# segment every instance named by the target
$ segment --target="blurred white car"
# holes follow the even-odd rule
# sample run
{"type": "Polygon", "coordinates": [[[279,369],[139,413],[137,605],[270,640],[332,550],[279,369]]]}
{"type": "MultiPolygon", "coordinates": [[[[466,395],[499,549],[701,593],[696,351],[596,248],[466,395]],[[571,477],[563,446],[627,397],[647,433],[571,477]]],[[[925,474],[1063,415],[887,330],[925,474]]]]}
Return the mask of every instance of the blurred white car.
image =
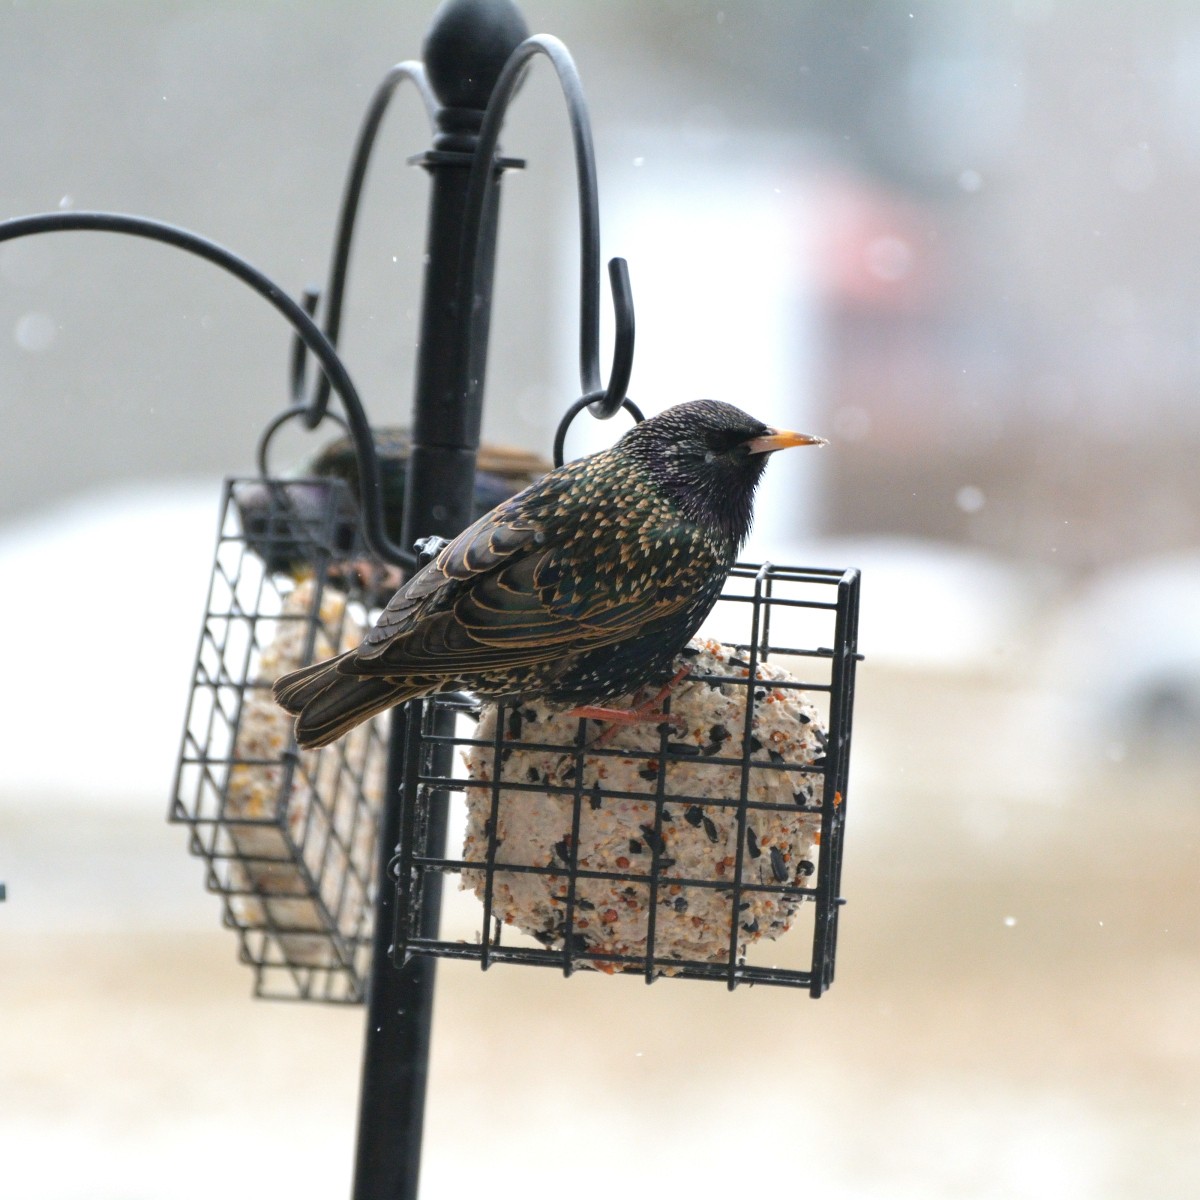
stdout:
{"type": "Polygon", "coordinates": [[[1161,557],[1128,564],[1097,577],[1064,612],[1062,626],[1050,662],[1073,715],[1089,734],[1111,743],[1115,739],[1155,748],[1175,748],[1200,753],[1200,552],[1161,557]]]}

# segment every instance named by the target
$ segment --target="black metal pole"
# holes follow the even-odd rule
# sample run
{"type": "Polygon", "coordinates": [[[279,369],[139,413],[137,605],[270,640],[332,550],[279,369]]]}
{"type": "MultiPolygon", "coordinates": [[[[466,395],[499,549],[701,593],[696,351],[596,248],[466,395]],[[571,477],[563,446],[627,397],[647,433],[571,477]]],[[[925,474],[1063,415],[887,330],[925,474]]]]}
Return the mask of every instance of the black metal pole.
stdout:
{"type": "MultiPolygon", "coordinates": [[[[425,535],[453,536],[469,523],[481,417],[499,194],[499,170],[493,173],[479,228],[464,229],[463,217],[470,169],[488,99],[510,53],[529,35],[522,16],[510,0],[447,0],[436,14],[423,51],[427,75],[440,104],[433,148],[418,161],[430,172],[432,190],[410,461],[408,471],[403,546],[425,535]],[[474,293],[468,296],[463,282],[477,253],[479,264],[474,293]],[[467,355],[471,366],[464,388],[460,366],[467,355]]],[[[365,1034],[353,1200],[415,1200],[417,1194],[435,979],[434,958],[415,958],[400,972],[391,963],[395,894],[385,869],[396,849],[401,818],[405,720],[397,710],[392,721],[387,802],[380,842],[379,891],[365,1034]]],[[[434,797],[423,854],[444,853],[447,798],[434,797]]],[[[440,877],[426,879],[421,917],[422,935],[435,937],[440,913],[440,877]]],[[[445,762],[435,770],[448,774],[445,762]]]]}

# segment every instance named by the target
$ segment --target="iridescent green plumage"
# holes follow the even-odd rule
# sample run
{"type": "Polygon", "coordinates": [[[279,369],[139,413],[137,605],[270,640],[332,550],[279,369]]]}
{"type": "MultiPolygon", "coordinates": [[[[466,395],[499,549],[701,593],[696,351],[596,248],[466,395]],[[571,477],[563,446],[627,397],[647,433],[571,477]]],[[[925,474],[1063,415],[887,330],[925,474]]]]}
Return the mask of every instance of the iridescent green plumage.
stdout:
{"type": "Polygon", "coordinates": [[[491,699],[531,696],[568,703],[594,704],[626,694],[662,675],[708,614],[749,530],[753,495],[770,450],[820,440],[779,433],[727,404],[701,400],[676,407],[631,429],[613,447],[557,469],[476,521],[398,591],[359,648],[284,677],[274,686],[278,703],[297,716],[297,741],[304,746],[324,745],[371,715],[406,699],[436,691],[466,689],[491,699]]]}

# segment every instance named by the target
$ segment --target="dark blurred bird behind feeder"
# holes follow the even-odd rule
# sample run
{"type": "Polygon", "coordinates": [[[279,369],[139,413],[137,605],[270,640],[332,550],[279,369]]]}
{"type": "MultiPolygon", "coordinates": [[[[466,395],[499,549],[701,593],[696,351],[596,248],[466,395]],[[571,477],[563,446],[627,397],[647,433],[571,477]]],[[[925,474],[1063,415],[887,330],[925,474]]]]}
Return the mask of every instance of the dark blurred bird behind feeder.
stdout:
{"type": "MultiPolygon", "coordinates": [[[[341,480],[347,488],[337,490],[331,548],[347,557],[334,571],[351,569],[351,556],[362,553],[358,499],[359,485],[357,458],[352,438],[347,435],[332,440],[293,472],[286,486],[286,512],[281,512],[283,493],[265,482],[240,486],[235,494],[245,540],[269,572],[298,575],[312,569],[314,548],[309,531],[320,526],[329,501],[327,489],[303,480],[341,480]]],[[[535,454],[510,448],[485,445],[478,450],[473,502],[473,519],[478,518],[549,471],[553,465],[535,454]]],[[[406,430],[391,427],[372,430],[379,463],[385,533],[395,544],[401,542],[411,434],[406,430]]],[[[378,603],[382,604],[401,581],[395,575],[378,603]]]]}
{"type": "Polygon", "coordinates": [[[822,439],[772,428],[730,405],[707,400],[678,405],[633,427],[611,447],[557,468],[476,520],[395,594],[359,648],[283,676],[273,687],[276,700],[296,717],[296,738],[301,747],[323,746],[375,714],[418,695],[464,689],[488,700],[532,697],[591,707],[621,697],[669,674],[672,662],[710,612],[751,526],[754,493],[770,453],[787,447],[824,444],[822,439]]]}

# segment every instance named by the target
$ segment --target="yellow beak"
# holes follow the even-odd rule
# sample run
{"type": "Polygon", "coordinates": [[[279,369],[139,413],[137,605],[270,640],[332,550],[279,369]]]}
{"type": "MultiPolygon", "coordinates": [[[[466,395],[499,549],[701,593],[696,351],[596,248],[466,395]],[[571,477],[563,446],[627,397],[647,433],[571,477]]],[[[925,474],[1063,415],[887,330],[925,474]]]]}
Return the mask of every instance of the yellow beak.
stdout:
{"type": "Polygon", "coordinates": [[[750,454],[763,454],[797,446],[810,445],[823,446],[828,444],[826,439],[816,436],[797,433],[789,431],[774,431],[750,440],[745,443],[750,454]]]}

